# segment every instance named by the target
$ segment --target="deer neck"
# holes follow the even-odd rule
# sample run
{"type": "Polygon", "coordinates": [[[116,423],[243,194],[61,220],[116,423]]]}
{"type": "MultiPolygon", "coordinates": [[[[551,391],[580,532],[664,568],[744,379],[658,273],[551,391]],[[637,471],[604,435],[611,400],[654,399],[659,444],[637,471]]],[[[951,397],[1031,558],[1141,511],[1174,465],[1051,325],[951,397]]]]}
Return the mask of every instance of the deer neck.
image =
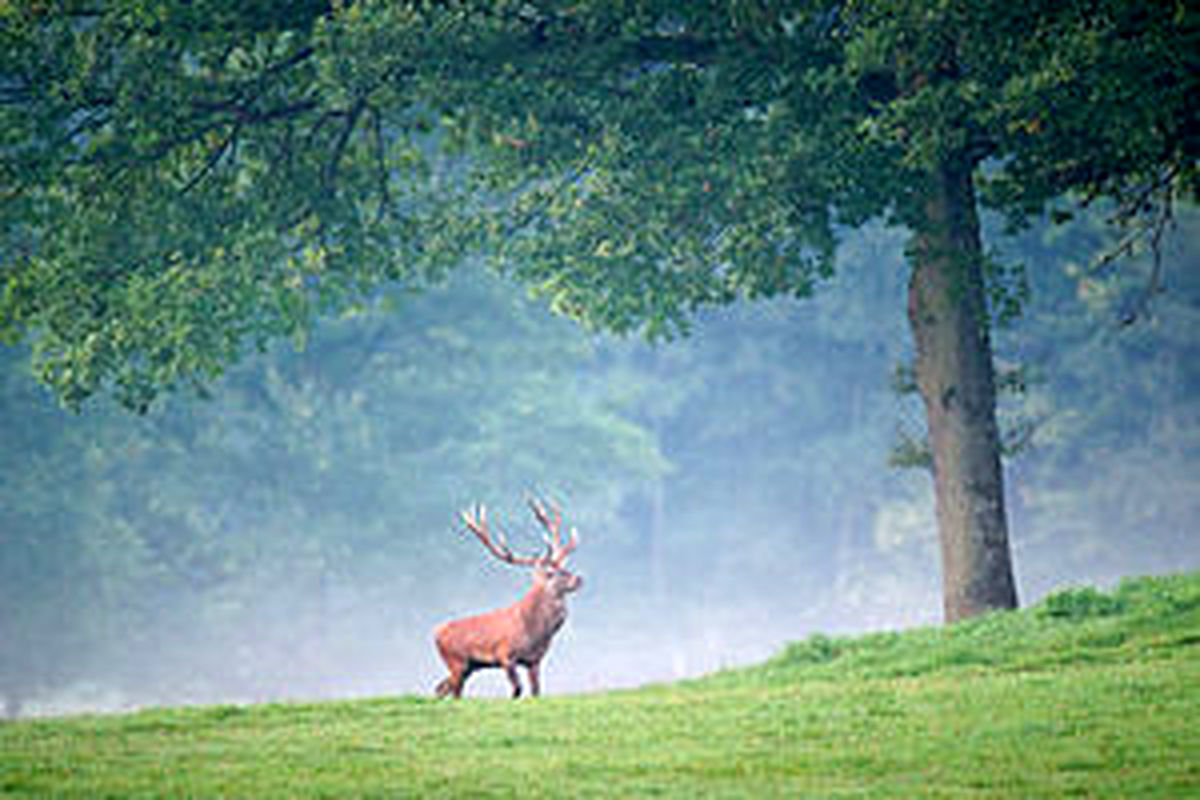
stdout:
{"type": "Polygon", "coordinates": [[[555,629],[561,625],[566,616],[566,607],[565,600],[561,597],[556,596],[543,583],[532,587],[518,604],[518,612],[528,627],[536,630],[555,629]]]}

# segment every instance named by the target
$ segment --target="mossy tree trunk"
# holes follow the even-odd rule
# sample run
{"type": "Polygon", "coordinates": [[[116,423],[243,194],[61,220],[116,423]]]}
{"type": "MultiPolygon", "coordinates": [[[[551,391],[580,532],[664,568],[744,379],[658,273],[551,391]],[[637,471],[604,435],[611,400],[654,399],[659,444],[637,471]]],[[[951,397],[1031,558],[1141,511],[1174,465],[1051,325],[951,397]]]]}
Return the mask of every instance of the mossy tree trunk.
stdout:
{"type": "Polygon", "coordinates": [[[925,406],[932,460],[942,564],[945,621],[949,622],[1017,604],[1005,510],[999,434],[996,418],[996,396],[984,282],[982,250],[970,161],[964,158],[944,161],[931,173],[922,205],[923,224],[912,237],[910,257],[912,268],[909,290],[908,313],[916,347],[915,376],[925,406]]]}

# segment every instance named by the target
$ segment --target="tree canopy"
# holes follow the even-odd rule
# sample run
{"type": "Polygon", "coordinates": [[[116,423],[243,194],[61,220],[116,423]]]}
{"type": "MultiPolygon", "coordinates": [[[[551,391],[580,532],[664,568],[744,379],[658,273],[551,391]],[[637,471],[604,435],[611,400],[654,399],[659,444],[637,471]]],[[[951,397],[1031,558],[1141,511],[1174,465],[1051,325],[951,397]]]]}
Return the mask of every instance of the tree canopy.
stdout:
{"type": "Polygon", "coordinates": [[[8,341],[31,336],[40,377],[70,406],[109,388],[131,407],[144,408],[162,388],[205,384],[244,352],[274,336],[302,336],[317,313],[360,300],[384,282],[424,285],[471,252],[483,252],[536,288],[554,307],[603,327],[667,335],[684,327],[691,309],[740,297],[807,294],[831,273],[838,230],[877,216],[917,228],[928,165],[950,153],[982,168],[981,198],[1019,223],[1057,200],[1113,197],[1128,217],[1160,212],[1170,195],[1197,192],[1197,12],[1187,3],[1144,4],[1110,0],[1071,3],[801,2],[579,2],[182,4],[132,0],[97,5],[18,3],[4,6],[0,66],[0,172],[4,180],[1,330],[8,341]]]}
{"type": "Polygon", "coordinates": [[[37,4],[6,6],[0,81],[0,169],[5,187],[0,335],[31,339],[39,377],[72,407],[106,390],[143,411],[164,388],[204,386],[249,348],[279,336],[303,337],[318,314],[368,299],[384,285],[424,286],[473,256],[526,283],[554,309],[599,328],[665,337],[684,329],[697,309],[742,298],[804,297],[833,275],[839,237],[875,218],[904,228],[909,267],[907,311],[915,346],[913,381],[924,404],[940,536],[946,618],[952,620],[1018,604],[1009,541],[989,316],[1012,311],[1008,274],[988,260],[979,210],[993,208],[1017,228],[1045,212],[1062,221],[1078,206],[1107,201],[1133,237],[1144,235],[1156,251],[1178,196],[1200,196],[1197,10],[1189,4],[1099,0],[1014,5],[999,2],[714,0],[685,6],[654,0],[619,2],[300,3],[268,9],[216,1],[191,4],[132,0],[91,7],[37,4]]]}

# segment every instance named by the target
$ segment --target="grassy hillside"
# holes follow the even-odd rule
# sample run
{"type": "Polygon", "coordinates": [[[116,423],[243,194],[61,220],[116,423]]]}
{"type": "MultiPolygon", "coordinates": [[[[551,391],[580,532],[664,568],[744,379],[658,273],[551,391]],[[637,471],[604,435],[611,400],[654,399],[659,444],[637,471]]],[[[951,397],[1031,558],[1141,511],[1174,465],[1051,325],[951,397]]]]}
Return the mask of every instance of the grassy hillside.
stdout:
{"type": "Polygon", "coordinates": [[[520,701],[478,700],[456,703],[407,698],[345,703],[161,710],[118,716],[18,722],[0,726],[0,795],[104,797],[605,796],[1105,797],[1200,796],[1200,574],[1130,581],[1109,595],[1086,589],[1062,592],[1029,611],[988,617],[955,627],[842,639],[815,637],[791,646],[766,664],[677,685],[608,694],[520,701]]]}

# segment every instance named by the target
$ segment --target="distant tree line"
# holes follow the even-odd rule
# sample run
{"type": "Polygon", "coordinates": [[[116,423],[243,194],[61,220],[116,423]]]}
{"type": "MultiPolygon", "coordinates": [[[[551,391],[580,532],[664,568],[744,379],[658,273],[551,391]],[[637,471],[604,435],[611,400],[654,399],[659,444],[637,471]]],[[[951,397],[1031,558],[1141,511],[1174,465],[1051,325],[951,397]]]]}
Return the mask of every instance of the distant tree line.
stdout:
{"type": "MultiPolygon", "coordinates": [[[[140,418],[99,402],[78,416],[65,413],[31,379],[23,347],[0,351],[0,688],[10,713],[80,685],[122,697],[166,701],[320,695],[333,672],[357,661],[363,672],[340,677],[376,691],[395,678],[372,672],[382,663],[403,674],[397,653],[426,643],[429,615],[491,603],[495,580],[454,535],[454,511],[476,500],[508,506],[515,546],[524,543],[519,504],[526,491],[543,491],[567,505],[587,538],[596,580],[678,618],[761,597],[750,586],[780,587],[763,611],[795,618],[796,634],[824,620],[866,624],[886,606],[912,603],[916,586],[929,593],[933,522],[924,473],[888,470],[884,463],[901,427],[919,441],[921,420],[893,390],[889,375],[909,358],[895,304],[904,275],[892,233],[877,228],[847,242],[840,268],[845,282],[809,304],[756,303],[703,319],[692,338],[658,348],[591,337],[529,302],[518,288],[469,268],[439,291],[391,294],[323,325],[301,352],[284,345],[251,360],[217,383],[211,400],[178,397],[140,418]]],[[[1121,326],[1122,308],[1145,288],[1152,260],[1097,274],[1093,257],[1111,245],[1104,228],[1086,218],[1066,229],[1038,228],[999,257],[1029,266],[1034,297],[1024,315],[996,334],[1001,360],[1017,374],[1001,404],[1002,427],[1024,442],[1011,461],[1024,584],[1037,592],[1066,575],[1106,580],[1131,569],[1161,570],[1196,557],[1199,347],[1191,331],[1200,303],[1196,253],[1167,253],[1165,286],[1136,325],[1121,326]]],[[[1183,242],[1196,240],[1197,216],[1189,210],[1179,220],[1183,242]]]]}

